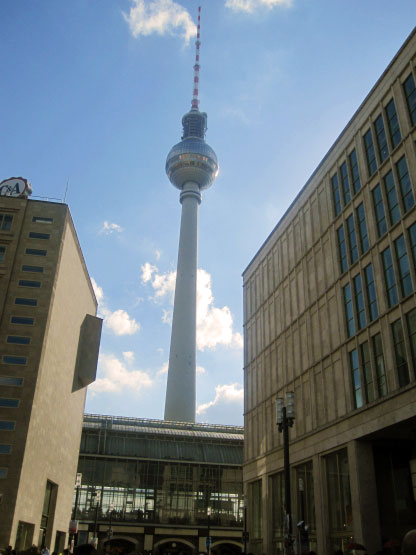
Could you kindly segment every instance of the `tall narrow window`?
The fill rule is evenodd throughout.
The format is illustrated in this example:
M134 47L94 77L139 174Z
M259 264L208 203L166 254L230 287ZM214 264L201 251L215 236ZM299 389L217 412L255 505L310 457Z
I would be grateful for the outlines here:
M363 254L368 250L369 246L369 241L366 223L365 216L364 204L362 203L357 207L356 212L358 225L360 241L360 245L362 254Z
M344 229L343 225L342 225L337 229L338 243L340 261L341 273L344 273L348 268L347 252L346 247Z
M416 224L413 224L408 230L410 243L411 247L413 262L416 270Z
M406 213L409 209L413 207L414 203L414 197L406 160L405 156L403 156L396 165L402 198L404 212Z
M411 73L404 83L404 89L410 118L412 125L416 125L416 91L415 82L412 74Z
M351 215L347 218L346 222L348 238L350 259L352 265L358 258L358 250L357 241L354 223L353 215Z
M381 163L388 157L389 153L383 119L381 114L375 121L374 125L375 125L376 137L380 159Z
M334 174L331 179L332 187L333 199L335 216L339 215L341 211L341 203L339 187L338 179L338 175Z
M404 298L411 293L413 289L407 252L404 237L402 234L394 242L399 272L401 291Z
M387 230L387 226L383 199L380 185L378 184L372 191L373 200L377 225L378 235L380 238Z
M393 149L401 142L401 135L394 99L392 99L387 105L385 109L387 117L390 136Z
M360 190L361 186L359 171L358 162L356 152L354 149L350 154L349 156L349 160L350 168L352 179L352 185L353 193L355 194Z
M340 169L342 188L342 190L344 205L345 206L350 202L351 198L350 187L348 174L347 165L345 161L341 166Z
M374 278L371 262L364 270L365 277L365 281L367 296L368 308L369 318L371 322L378 317L378 311Z
M361 383L359 367L358 358L358 353L356 349L355 349L349 353L350 357L350 364L352 381L354 398L354 402L355 408L360 408L363 404L362 398Z
M371 367L370 354L368 340L360 345L361 358L362 364L363 374L365 386L365 394L366 402L372 402L375 398L374 394L373 379Z
M408 331L409 336L409 340L411 348L411 352L413 363L414 370L416 367L416 309L414 309L406 315Z
M369 176L373 175L377 168L377 164L374 146L372 137L371 128L364 134L364 142Z
M392 256L390 247L389 247L383 251L381 255L382 257L386 288L387 292L388 302L389 307L391 307L398 303L398 295L396 281L393 264Z
M346 321L347 335L348 337L352 336L355 332L354 314L353 309L351 290L350 283L343 287L344 303Z
M6 214L0 214L0 231L10 231L13 219L13 216Z
M401 320L400 319L392 324L392 330L393 336L395 357L397 372L398 374L399 386L402 387L408 384L410 380L409 377L409 373L403 329Z
M380 332L372 338L373 346L373 351L375 362L376 367L377 389L378 395L381 397L387 395L387 386L384 360L382 342Z
M394 179L392 171L389 171L384 178L384 184L387 200L389 211L390 224L393 225L400 219L400 209Z
M0 263L4 262L5 255L6 249L5 247L0 245Z
M361 329L366 326L366 319L364 299L362 287L362 283L360 274L359 274L353 278L354 290L355 302L357 317L357 328Z

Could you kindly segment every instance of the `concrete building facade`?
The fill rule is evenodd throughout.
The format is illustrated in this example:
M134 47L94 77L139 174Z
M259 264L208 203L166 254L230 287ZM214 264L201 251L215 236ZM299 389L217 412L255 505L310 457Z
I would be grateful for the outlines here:
M11 545L20 551L34 544L48 547L58 552L63 549L68 529L81 433L86 387L95 377L102 320L95 317L97 304L68 207L64 204L0 196L0 475L0 547Z
M396 542L416 523L416 203L416 34L414 30L244 272L245 402L245 451L244 480L249 499L248 514L251 552L273 554L283 552L285 543L284 506L283 439L276 426L275 400L293 390L297 417L290 431L291 498L294 525L304 520L308 527L308 540L296 548L329 554L353 541L363 544L370 554Z
M81 475L81 486L75 494L76 509L73 513L79 521L78 544L83 544L98 536L98 548L107 553L151 552L155 555L170 554L189 555L207 551L207 536L212 539L211 554L238 554L242 552L242 538L244 507L242 473L243 451L243 427L173 422L133 418L86 414L84 420L78 470Z

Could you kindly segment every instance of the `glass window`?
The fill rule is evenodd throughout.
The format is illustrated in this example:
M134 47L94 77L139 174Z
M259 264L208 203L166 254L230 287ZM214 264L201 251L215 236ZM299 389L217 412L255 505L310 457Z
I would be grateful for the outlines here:
M357 315L357 328L361 329L366 326L366 319L364 299L362 287L362 283L360 274L359 274L353 278L356 311Z
M6 214L1 214L0 212L0 231L10 231L12 226L13 216Z
M383 118L381 114L375 121L374 126L375 124L376 137L380 159L381 163L388 157L389 153L384 125Z
M349 182L347 166L346 162L345 162L341 165L340 169L341 177L342 189L344 205L345 206L349 203L351 199L350 186Z
M380 185L378 184L372 191L373 200L377 225L378 235L380 238L387 230L387 226L383 199Z
M2 360L3 363L8 364L25 365L27 362L27 357L16 356L10 355L3 355Z
M34 216L32 219L33 222L36 223L50 224L53 222L53 218L49 217Z
M404 237L402 234L394 242L399 273L400 283L402 295L405 297L410 294L413 290L410 269L406 247Z
M40 249L27 248L25 252L25 254L30 255L42 256L46 256L47 252L46 250Z
M17 316L12 316L11 319L11 323L17 324L28 325L33 325L34 323L34 318Z
M41 287L41 282L37 281L27 280L19 280L18 284L19 286L28 287L32 287L37 288Z
M364 142L369 176L373 175L377 168L377 164L374 146L372 137L371 128L364 134Z
M315 511L314 492L313 469L313 464L311 460L298 466L294 469L295 475L296 507L294 514L299 515L299 520L303 521L309 525L309 541L316 533L316 526Z
M353 215L350 215L346 220L347 231L348 237L349 247L350 261L352 265L358 258L358 250L357 241L354 223Z
M1 444L0 442L0 454L10 454L11 452L12 446L8 444Z
M405 156L403 156L396 165L398 176L399 183L402 197L403 207L405 214L414 204L414 197L409 175Z
M0 430L3 431L14 431L15 429L15 422L13 421L0 420Z
M7 408L17 408L19 405L19 400L17 399L0 398L0 407Z
M338 243L340 261L341 273L344 273L348 268L348 264L346 247L344 229L343 225L342 225L337 229Z
M385 109L388 122L388 126L392 145L393 149L401 142L401 134L396 110L395 106L394 99L392 99L387 105Z
M0 377L0 385L5 386L22 386L23 384L23 378L19 377L1 376Z
M30 238L33 238L46 240L50 239L50 234L34 232L30 232L29 235Z
M408 384L410 380L409 377L409 373L407 357L405 343L403 329L401 320L400 319L392 324L392 329L394 345L395 358L396 366L398 374L399 386L402 387Z
M20 298L20 297L15 299L15 304L18 305L33 306L37 306L37 299L29 298Z
M29 344L31 340L31 338L26 336L7 336L7 343L18 344Z
M0 479L3 479L7 477L7 475L8 469L4 467L1 467L0 470Z
M285 514L284 510L285 498L285 487L284 472L271 475L272 503L272 519L273 535L276 539L278 538L282 541L284 538L284 522Z
M404 88L407 104L412 125L416 125L416 89L414 79L411 73L404 83Z
M334 210L335 216L339 215L341 211L341 203L339 187L338 180L338 175L334 174L331 179L333 196Z
M43 273L44 269L44 268L39 266L23 265L22 267L22 271L39 273Z
M348 283L343 289L344 303L347 331L347 335L348 337L352 336L355 332L355 328L353 308L351 293L351 287Z
M350 365L352 381L354 398L354 404L355 408L359 408L363 406L362 396L360 374L359 369L358 358L358 354L356 349L355 349L349 353L350 357Z
M393 175L392 171L389 171L384 178L384 184L387 200L389 211L390 224L393 225L400 219L400 209L396 189Z
M398 303L398 295L395 275L391 253L390 246L381 253L383 264L384 273L389 307L391 307Z
M325 467L328 497L327 498L329 521L329 529L332 552L338 548L342 547L342 538L348 540L352 534L352 510L347 449L342 450L331 454L325 457Z
M410 243L411 247L413 262L416 270L416 224L413 224L408 230Z
M352 178L352 185L353 193L355 194L359 191L361 187L359 171L358 162L356 152L354 149L350 154L349 157L350 170Z
M416 369L416 308L406 315L408 331L412 357L414 369Z
M5 255L6 249L5 247L0 245L0 263L4 262Z
M369 246L369 240L366 223L365 217L364 204L362 203L357 207L356 212L359 232L361 252L363 254L368 250Z
M262 484L260 479L248 485L250 486L250 504L251 522L252 526L251 531L252 537L258 539L262 538L263 531L262 530Z
M372 338L374 359L375 359L376 370L377 386L377 392L380 397L387 395L387 385L385 372L385 368L381 336L380 332Z
M365 283L367 295L368 308L369 318L371 322L378 317L378 310L375 285L372 264L370 264L364 268L365 279Z
M365 385L365 392L366 402L372 402L375 398L374 394L373 379L371 367L370 355L370 351L368 341L366 341L360 345L361 359L362 364L364 381Z

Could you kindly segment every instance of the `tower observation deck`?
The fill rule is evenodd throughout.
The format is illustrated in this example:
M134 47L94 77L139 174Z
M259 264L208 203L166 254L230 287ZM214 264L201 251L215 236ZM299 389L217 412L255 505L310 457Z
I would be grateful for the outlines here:
M197 289L197 253L198 207L201 202L201 191L210 187L218 173L218 163L215 151L204 141L207 127L207 114L199 111L198 88L199 82L200 9L199 7L194 74L194 88L191 110L182 117L183 132L182 140L171 148L166 161L166 172L171 183L180 190L180 201L182 209L177 269L166 397L164 420L187 422L195 422L196 398L196 311Z

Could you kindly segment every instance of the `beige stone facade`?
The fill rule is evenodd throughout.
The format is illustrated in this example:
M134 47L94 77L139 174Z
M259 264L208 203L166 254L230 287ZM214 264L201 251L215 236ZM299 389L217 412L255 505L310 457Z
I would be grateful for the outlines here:
M101 325L101 320L95 319L96 301L68 208L63 204L6 197L0 197L0 447L0 548L9 545L22 549L32 544L49 546L51 550L63 548L68 529L81 433L86 390L77 383L84 372L91 376L91 368L83 368L82 360L77 362L80 343L89 341L95 356L95 373ZM98 322L89 337L83 337L82 324L91 317Z
M279 553L284 549L283 510L284 502L283 439L276 426L275 399L292 390L295 394L296 419L290 431L291 495L296 548L300 554L300 534L295 525L302 520L310 527L302 548L330 554L354 541L365 545L369 553L374 553L390 540L400 540L406 530L416 526L416 503L412 488L411 467L415 468L416 396L416 202L416 32L412 33L244 272L245 380L245 452L244 481L249 500L250 549L256 553Z

